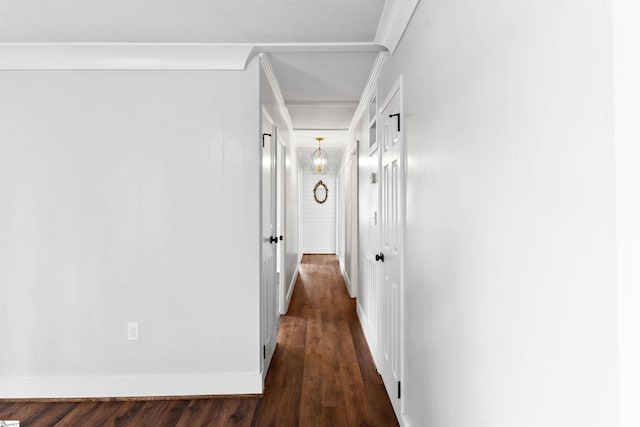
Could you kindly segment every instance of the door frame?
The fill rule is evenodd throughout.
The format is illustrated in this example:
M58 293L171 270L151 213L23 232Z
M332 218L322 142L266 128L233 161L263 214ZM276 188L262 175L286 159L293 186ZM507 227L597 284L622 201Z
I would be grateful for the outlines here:
M279 297L279 304L278 310L281 315L287 313L285 285L286 249L289 236L287 236L286 227L287 222L286 213L286 143L282 140L278 133L276 143L276 200L277 236L283 236L283 240L280 240L276 248L277 256L277 262Z
M400 322L399 329L400 373L397 380L403 385L406 364L405 337L406 312L405 307L405 246L406 212L406 172L407 161L405 132L406 126L404 119L403 77L401 73L397 80L389 90L378 110L378 118L382 118L383 113L397 94L398 98L398 110L401 129L399 142L400 146L401 175L400 180L401 190L399 194L401 199L399 203L401 208L400 219L400 285ZM380 179L378 211L379 215L378 222L382 225L383 181L382 170L383 148L378 135L378 175ZM399 398L397 418L402 420L404 412L404 401L407 399ZM383 242L383 229L381 225L379 229L381 246ZM378 347L382 352L382 341L378 339ZM395 411L394 396L389 396ZM404 390L400 386L401 396L404 396ZM381 274L384 274L384 265L382 265ZM381 122L377 128L382 129Z
M351 213L350 211L350 218L348 218L351 236L351 271L349 272L351 283L351 287L352 297L358 298L359 278L359 149L360 141L356 139L356 144L350 154L351 160L351 167L349 180L350 184L349 192Z
M263 267L263 243L260 246L260 262L261 266L260 283L260 337L259 354L263 384L266 378L277 343L277 334L279 327L279 311L278 304L276 301L275 320L275 337L273 345L267 345L272 331L266 329L269 327L265 323L265 315L264 311L268 303L265 286ZM271 181L270 188L272 204L270 208L272 219L273 232L277 232L277 211L276 188L276 145L278 137L278 128L263 104L261 108L260 122L261 138L260 147L261 159L263 159L264 153L264 133L270 133L270 157ZM260 231L261 241L265 238L264 221L264 184L263 180L265 164L261 160L260 169ZM273 251L272 256L274 259L274 276L272 279L275 285L275 290L278 291L280 286L276 283L277 244L274 249L270 243L269 248Z

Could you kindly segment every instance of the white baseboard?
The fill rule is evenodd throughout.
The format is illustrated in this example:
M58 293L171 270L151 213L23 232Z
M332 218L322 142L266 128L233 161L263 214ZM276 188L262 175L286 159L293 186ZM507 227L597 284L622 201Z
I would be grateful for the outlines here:
M348 292L351 298L355 298L356 296L355 292L353 292L353 289L351 285L351 280L345 268L340 259L339 257L338 260L342 276L343 276L347 289Z
M359 300L357 300L356 307L357 314L360 324L372 353L373 353L374 348L372 339L371 335L369 331L368 320L363 310Z
M374 363L378 366L378 357L377 342L374 337L370 328L369 322L367 317L364 313L363 309L358 300L356 306L357 315L366 340L372 355L374 359Z
M66 377L0 377L0 398L88 398L111 397L181 396L204 395L259 394L263 392L263 385L261 373L216 373L165 375L98 376Z
M347 274L346 274L344 270L342 273L344 278L347 289L349 294L351 298L354 298L355 296L352 291L351 282Z
M285 301L284 313L285 315L288 311L289 306L297 279L299 274L299 266L296 266L296 268L291 281L290 284L289 289L287 293Z

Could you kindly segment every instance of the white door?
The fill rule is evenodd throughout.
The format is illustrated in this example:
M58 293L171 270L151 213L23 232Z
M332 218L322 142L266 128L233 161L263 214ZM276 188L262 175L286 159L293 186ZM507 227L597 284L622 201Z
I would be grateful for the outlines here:
M277 233L279 240L277 246L277 277L279 312L281 314L285 314L286 304L284 260L286 255L286 248L287 242L285 237L286 233L286 208L285 203L286 199L285 170L285 158L286 146L282 140L278 138L276 154L276 171L277 213Z
M278 242L276 230L276 157L275 153L277 137L277 130L267 114L263 112L262 119L262 239L261 249L262 265L261 271L262 275L261 282L261 340L262 344L261 353L263 381L266 376L276 344L279 321L278 304L278 284L276 278L276 249Z
M379 121L382 125L379 144L381 159L381 252L378 257L382 267L381 314L382 315L380 372L397 415L400 417L402 338L402 260L404 212L403 205L404 182L403 177L403 151L401 103L401 84L399 80L383 105Z

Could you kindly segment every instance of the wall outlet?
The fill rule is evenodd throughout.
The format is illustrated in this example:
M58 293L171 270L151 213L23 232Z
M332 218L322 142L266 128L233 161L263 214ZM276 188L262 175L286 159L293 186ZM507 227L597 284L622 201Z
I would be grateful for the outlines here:
M139 330L139 322L135 321L136 322L128 322L127 332L128 334L128 340L131 341L137 341L140 339Z

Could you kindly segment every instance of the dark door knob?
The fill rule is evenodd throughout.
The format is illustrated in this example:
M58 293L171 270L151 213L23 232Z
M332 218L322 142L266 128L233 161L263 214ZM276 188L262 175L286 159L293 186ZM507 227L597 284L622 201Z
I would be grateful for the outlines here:
M276 243L278 242L278 238L274 236L271 236L269 241L270 243L271 244Z
M376 261L379 261L384 262L384 254L381 252L380 254L376 254L375 257Z

